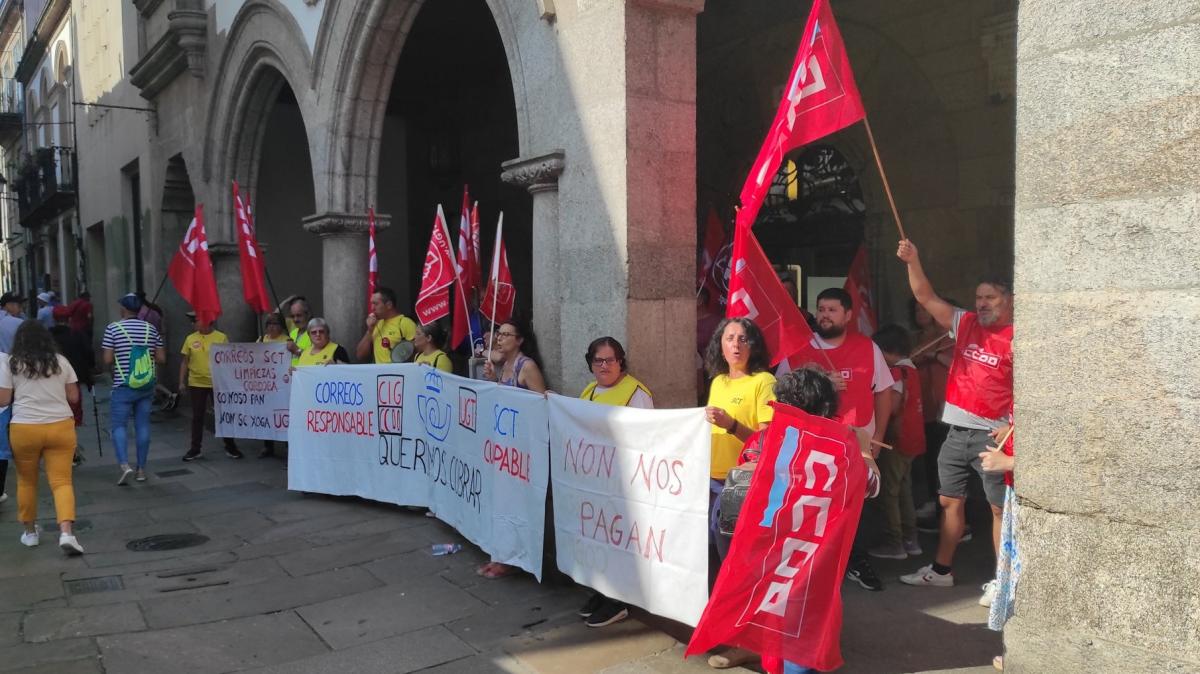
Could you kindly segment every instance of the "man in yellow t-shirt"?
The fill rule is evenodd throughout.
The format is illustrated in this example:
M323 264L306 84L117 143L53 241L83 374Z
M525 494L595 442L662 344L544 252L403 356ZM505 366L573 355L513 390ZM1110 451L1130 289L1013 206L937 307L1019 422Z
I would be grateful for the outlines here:
M212 398L213 386L210 362L211 345L229 343L226 334L214 329L210 322L197 320L195 312L186 313L196 330L185 338L181 352L183 359L180 364L179 381L179 393L183 394L186 389L191 401L191 446L182 461L189 462L202 457L201 447L205 416ZM232 459L242 459L243 455L232 438L222 438L226 453Z
M412 342L416 333L416 322L399 312L396 307L396 295L392 289L381 287L371 297L372 312L367 316L366 323L367 330L356 347L356 357L361 362L373 362L379 364L392 362L391 350L402 342Z

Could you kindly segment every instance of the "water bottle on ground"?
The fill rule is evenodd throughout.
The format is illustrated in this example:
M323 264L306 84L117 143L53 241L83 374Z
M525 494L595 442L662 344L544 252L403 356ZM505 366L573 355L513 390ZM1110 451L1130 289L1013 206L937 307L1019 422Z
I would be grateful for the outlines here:
M443 556L456 553L461 550L461 545L454 543L443 543L439 544L433 544L431 547L431 556Z

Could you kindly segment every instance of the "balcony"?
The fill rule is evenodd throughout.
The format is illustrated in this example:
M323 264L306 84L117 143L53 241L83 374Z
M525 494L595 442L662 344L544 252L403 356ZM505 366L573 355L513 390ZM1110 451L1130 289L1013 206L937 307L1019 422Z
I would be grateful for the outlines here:
M23 130L23 112L24 108L23 89L17 80L10 78L0 78L0 145L8 145L20 138Z
M33 155L27 155L25 162L14 182L18 198L20 224L27 228L33 228L74 206L76 202L76 187L74 153L72 148L55 146L37 149Z

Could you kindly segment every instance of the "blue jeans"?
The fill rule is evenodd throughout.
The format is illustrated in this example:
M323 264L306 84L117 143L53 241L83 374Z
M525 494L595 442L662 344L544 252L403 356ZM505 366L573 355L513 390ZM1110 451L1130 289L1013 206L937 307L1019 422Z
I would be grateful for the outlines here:
M142 391L136 391L124 385L112 388L110 417L112 441L115 447L116 457L119 465L128 464L127 447L127 425L131 411L133 415L137 453L136 468L143 468L147 462L151 435L150 422L153 388Z
M817 670L810 668L788 661L784 661L784 668L783 670L784 674L817 674Z

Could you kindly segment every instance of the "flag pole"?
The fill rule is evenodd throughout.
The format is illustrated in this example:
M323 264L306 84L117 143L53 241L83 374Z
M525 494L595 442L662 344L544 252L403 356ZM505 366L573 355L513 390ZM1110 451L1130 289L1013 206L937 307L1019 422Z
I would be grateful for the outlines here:
M150 301L150 304L156 304L157 299L165 285L169 277L169 274L165 273L162 279L156 290L154 295Z
M897 226L901 240L906 240L907 236L902 225L901 221L887 177L882 164L881 159L871 127L867 116L864 110L863 119L864 125L868 138L883 185L889 205Z
M499 257L501 247L503 219L503 213L501 210L499 218L492 262L492 272L490 282L493 288L493 305L490 317L491 323L490 337L488 349L488 359L494 347L495 329L495 318L498 305L498 296L499 292L498 283Z

